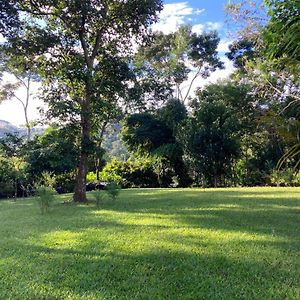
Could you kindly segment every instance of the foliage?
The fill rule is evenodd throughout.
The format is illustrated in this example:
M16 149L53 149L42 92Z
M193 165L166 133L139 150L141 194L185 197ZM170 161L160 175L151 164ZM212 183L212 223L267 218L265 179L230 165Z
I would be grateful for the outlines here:
M52 187L45 185L36 185L35 187L36 195L38 196L37 199L42 215L43 214L48 212L51 205L55 198L56 193L54 189Z
M12 197L14 190L13 180L15 176L15 171L13 166L11 160L2 156L0 156L0 197Z
M26 187L29 181L28 178L27 167L26 163L22 157L12 156L11 157L4 155L0 155L0 198L10 198L14 197L14 198L23 196L28 194L26 192Z
M34 176L38 176L43 172L51 172L58 174L73 172L77 165L79 153L76 143L76 136L77 134L75 129L69 126L62 128L48 128L44 135L35 137L35 138L27 144L26 159L29 165L29 172Z
M103 204L104 198L104 192L100 190L94 190L96 191L92 191L91 194L95 201L96 206L98 207L102 206L100 205Z
M300 80L299 82L300 49L299 45L300 31L300 23L299 19L300 9L300 5L298 1L288 1L284 0L276 1L271 0L266 2L269 9L270 20L266 26L263 35L266 46L263 52L268 69L281 75L284 85L281 89L283 95L286 95L293 99L293 101L288 100L284 109L291 108L296 112L298 111L299 101L300 101L299 92ZM299 155L299 138L298 133L295 136L294 145L287 150L285 154L278 163L280 169L287 160L294 161L295 170L299 168L300 160L298 159ZM297 113L290 117L290 121L299 120L299 113Z
M137 74L138 82L137 81L138 91L136 97L140 94L142 98L141 109L151 109L151 104L155 109L158 103L164 103L172 98L175 94L177 99L184 103L188 98L194 82L198 77L207 78L213 72L220 68L223 68L223 64L218 57L217 50L219 39L216 32L204 33L198 35L192 32L191 26L181 26L175 33L167 34L160 32L154 33L150 43L140 48L134 60L134 70ZM187 81L190 73L193 77L192 81L188 83L187 89L183 88L182 84Z
M282 170L273 170L273 171L270 176L269 180L271 185L280 186L300 186L300 176L299 172L296 172L292 169L286 169Z
M97 181L97 177L95 172L89 172L87 175L87 182L93 182Z
M125 162L118 161L114 159L109 163L105 166L100 174L102 180L109 182L112 181L116 182L120 185L125 188L136 187L158 187L159 185L157 175L154 169L155 162L149 158L139 158L137 159L130 159Z
M56 182L56 178L54 174L49 172L42 172L38 179L37 183L35 183L39 186L43 186L47 187L52 188L55 186Z
M115 202L117 198L119 195L120 191L120 187L116 182L112 181L113 182L110 182L106 185L105 190L108 196Z
M23 156L24 152L23 154L24 146L25 146L24 139L17 134L9 133L5 135L5 137L0 139L0 152L3 152L4 155L8 157L19 156Z
M157 174L159 183L161 187L166 187L170 185L172 181L172 177L177 177L180 186L187 186L190 180L182 158L183 153L180 144L176 140L176 133L182 122L188 116L184 104L177 99L171 99L161 108L156 111L156 114L145 113L131 115L125 120L122 132L122 138L130 151L141 156L149 156L153 158L153 168Z
M272 64L273 68L279 70L286 69L293 74L298 76L300 69L299 70L300 58L300 48L299 44L300 36L300 23L299 19L300 11L300 5L298 0L282 0L278 1L270 0L266 0L269 10L270 20L266 26L264 32L264 39L267 46L264 51L265 57Z
M68 172L62 173L55 175L55 183L56 181L55 188L58 193L70 193L74 191L74 190L76 175L74 171L72 172Z
M240 154L240 139L244 134L251 133L255 127L253 120L255 117L255 99L249 93L249 89L246 85L237 87L231 82L221 82L219 83L210 85L197 92L197 96L191 103L193 110L192 114L180 128L177 137L181 144L191 172L197 174L195 179L196 183L211 186L224 185L227 179L232 177L232 168L233 164Z
M43 172L40 176L38 180L34 185L35 193L38 196L37 199L42 214L47 213L53 201L54 201L56 193L54 187L56 183L56 179L54 175L52 173L48 172Z
M142 114L135 114L131 115L125 120L122 132L122 136L125 143L130 151L135 152L139 152L143 154L147 154L153 151L164 144L166 144L174 142L174 137L172 136L172 132L163 122L159 120L153 115L148 113Z
M232 61L235 68L238 68L239 71L246 72L247 70L247 63L255 59L257 55L257 51L255 51L255 44L253 41L245 39L241 40L235 41L231 44L229 46L229 52L225 54L228 58L228 59Z
M185 105L178 99L170 99L167 103L156 112L158 118L167 125L167 127L171 129L173 133L173 135L175 135L180 124L187 116L187 110Z

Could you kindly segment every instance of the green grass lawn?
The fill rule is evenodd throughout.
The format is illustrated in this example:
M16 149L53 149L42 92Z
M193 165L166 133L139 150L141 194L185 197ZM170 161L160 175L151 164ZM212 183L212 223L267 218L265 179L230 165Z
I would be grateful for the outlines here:
M93 205L67 205L60 203L71 195L60 196L48 214L41 215L35 199L13 201L0 201L0 299L186 299L300 299L300 188L235 188L233 189L181 189L177 190L159 189L155 190L147 189L122 191L119 199L114 204L104 203L100 210Z

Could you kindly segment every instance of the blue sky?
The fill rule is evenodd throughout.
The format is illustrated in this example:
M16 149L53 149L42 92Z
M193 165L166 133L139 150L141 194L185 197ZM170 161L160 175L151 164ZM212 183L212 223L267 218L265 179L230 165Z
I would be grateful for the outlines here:
M228 50L228 46L231 42L228 38L226 21L226 14L224 8L227 0L177 0L165 0L165 5L163 10L160 14L160 21L152 27L153 29L162 31L166 33L174 32L180 25L187 24L191 24L193 31L200 34L205 31L217 30L221 39L221 41L218 50L222 56Z
M184 21L193 25L202 24L206 27L205 30L209 29L207 25L211 23L220 25L219 26L218 30L221 35L225 35L226 31L225 24L224 25L226 15L224 10L227 0L196 0L178 1L166 0L164 2L166 6L179 5L188 9L192 9L191 14L185 16ZM186 9L186 13L188 12Z

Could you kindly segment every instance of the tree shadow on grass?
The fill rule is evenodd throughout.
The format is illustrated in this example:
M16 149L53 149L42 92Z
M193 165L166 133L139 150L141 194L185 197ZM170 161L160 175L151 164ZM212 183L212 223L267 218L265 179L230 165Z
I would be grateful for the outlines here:
M225 231L242 233L244 232L262 235L276 236L288 239L291 241L299 239L298 230L300 222L300 216L299 212L300 200L294 198L282 197L274 198L274 191L269 198L262 192L265 198L261 199L252 198L258 193L252 191L218 190L197 191L189 189L185 190L163 190L127 191L123 192L115 204L107 203L97 210L93 205L73 206L57 206L48 214L41 216L36 208L36 215L32 217L32 208L19 205L22 212L22 220L15 222L16 217L12 214L15 210L10 214L5 213L5 222L18 237L18 231L22 232L22 237L42 232L45 233L57 230L83 230L87 228L96 228L108 225L112 222L116 226L122 227L126 223L128 218L134 218L133 222L148 218L153 220L159 227L164 226L166 222L171 222L170 226L174 226ZM108 213L103 215L102 210ZM140 192L144 195L139 197ZM28 231L24 230L28 226Z
M28 208L22 212L22 219L17 222L13 219L5 225L3 233L9 228L9 234L16 234L11 238L4 236L0 264L0 298L29 299L89 299L160 299L299 299L299 260L297 260L300 246L299 239L299 215L295 209L299 203L298 199L279 196L274 198L274 194L260 199L253 198L254 193L233 191L212 192L176 191L171 193L154 191L138 196L139 191L124 192L114 205L106 205L99 210L91 206L56 207L49 215L32 217L32 211ZM61 234L65 231L72 233L78 246L56 241L55 233ZM143 238L139 243L146 243L140 248L125 238L140 239L143 233ZM143 224L146 218L155 224ZM46 241L49 236L53 239Z
M240 191L229 190L195 191L186 189L182 191L174 192L170 194L157 192L154 197L153 192L149 191L149 195L145 194L142 199L132 200L126 198L120 204L110 208L113 211L123 212L137 214L145 217L149 214L165 215L175 220L183 226L189 226L203 228L247 232L260 234L279 235L286 238L294 238L299 237L296 231L300 223L300 197L292 196L283 197L286 192L274 197L274 191L260 193L246 190ZM260 194L264 198L259 198Z
M22 243L18 247L23 247L23 253L13 256L14 261L6 265L6 275L11 278L6 281L0 279L2 286L2 296L17 298L22 294L23 299L62 299L68 295L72 299L83 299L90 297L94 299L272 299L297 298L297 289L300 282L288 268L279 264L271 264L267 261L252 259L242 259L211 253L195 253L178 250L154 249L141 253L133 251L129 254L116 251L108 252L106 243L98 243L98 248L94 250L94 244L88 244L82 249L56 249ZM13 287L10 291L8 282L13 282ZM29 263L34 260L34 264ZM24 270L28 276L24 275Z

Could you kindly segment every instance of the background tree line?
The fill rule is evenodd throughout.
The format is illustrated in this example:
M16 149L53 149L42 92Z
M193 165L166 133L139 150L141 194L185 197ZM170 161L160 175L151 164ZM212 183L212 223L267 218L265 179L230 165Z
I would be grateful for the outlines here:
M155 19L156 12L161 9L160 1L145 1L146 6L132 0L133 7L114 3L98 6L92 1L71 1L72 5L62 1L50 1L47 5L42 1L10 1L3 5L0 24L1 32L6 40L1 46L2 70L20 76L33 78L42 82L42 96L48 106L46 118L52 122L43 136L31 138L29 124L27 138L9 136L1 140L1 167L0 180L2 196L15 196L23 194L44 171L56 176L56 185L62 191L69 192L75 190L74 201L85 201L86 181L115 181L124 187L164 187L256 185L299 185L299 47L296 41L299 33L299 4L290 5L290 1L267 1L264 7L267 17L265 23L254 22L258 17L248 9L246 2L231 1L227 8L230 15L248 20L252 27L244 27L226 55L237 69L228 80L207 85L192 92L197 78L208 78L210 74L223 66L217 52L219 40L216 32L197 34L193 33L190 26L183 26L173 34L153 33L147 36L145 30ZM126 33L134 34L141 43L137 51L131 50L131 40ZM2 100L13 93L14 86L2 86ZM115 26L115 19L124 20L124 24ZM21 12L29 15L28 20L19 17ZM141 17L137 23L134 13ZM54 24L60 28L59 32L54 30Z

